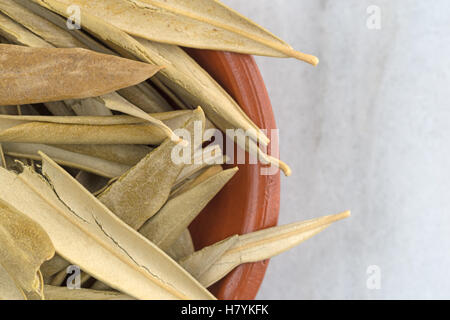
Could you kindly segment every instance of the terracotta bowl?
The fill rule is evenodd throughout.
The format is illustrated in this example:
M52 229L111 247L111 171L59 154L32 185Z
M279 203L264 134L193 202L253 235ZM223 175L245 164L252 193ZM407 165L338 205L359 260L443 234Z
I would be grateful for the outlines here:
M261 165L246 165L239 165L239 172L203 211L190 227L196 248L200 249L235 234L244 234L276 225L279 211L280 195L280 175L266 176L260 175ZM275 129L276 125L269 97L261 75L253 57L246 55L213 51L186 49L189 54L217 80L240 105L247 114L260 128ZM229 300L236 299L254 299L263 280L268 261L242 265L234 270L219 282L208 289L219 299Z

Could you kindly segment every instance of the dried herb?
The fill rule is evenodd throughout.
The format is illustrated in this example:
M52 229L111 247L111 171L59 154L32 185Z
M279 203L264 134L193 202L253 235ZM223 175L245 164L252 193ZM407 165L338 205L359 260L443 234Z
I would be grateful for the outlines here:
M108 22L130 34L151 40L188 47L236 52L278 57L293 57L307 62L313 65L317 65L318 61L316 57L295 51L292 47L263 28L216 0L191 0L187 1L173 0L110 0L106 2L102 0L57 0L68 5L75 4L81 6L83 10ZM50 0L42 0L42 2L52 3Z
M234 175L238 171L238 167L226 170L213 176L196 186L173 198L169 199L157 214L143 225L139 232L149 239L163 250L168 250L183 232L195 218L212 199Z
M108 208L119 216L122 220L135 229L138 229L160 209L164 204L169 196L171 189L184 165L183 163L178 163L172 160L172 152L176 144L170 140L166 140L162 145L155 149L150 153L135 166L123 175L103 192L98 197ZM186 129L193 134L195 126L195 122L200 121L204 124L204 116L203 112L199 107L192 115L185 125Z
M78 265L85 271L118 290L140 299L171 298L193 298L208 299L213 297L160 250L121 221L67 173L45 155L41 154L43 158L43 177L24 166L22 173L18 175L0 168L0 176L4 183L0 187L0 198L27 212L27 216L31 217L42 226L49 235L58 253L71 262Z
M244 235L239 236L237 241L228 249L205 271L205 266L199 262L197 255L201 255L207 252L211 252L216 257L215 253L223 243L217 245L213 248L203 249L203 253L194 253L193 255L182 260L181 263L187 265L190 271L195 274L202 273L198 280L206 287L212 285L223 277L240 264L265 260L283 252L301 243L329 227L332 223L350 216L350 212L348 211L335 215L327 216L306 221L270 228ZM234 242L234 240L228 240L227 241Z

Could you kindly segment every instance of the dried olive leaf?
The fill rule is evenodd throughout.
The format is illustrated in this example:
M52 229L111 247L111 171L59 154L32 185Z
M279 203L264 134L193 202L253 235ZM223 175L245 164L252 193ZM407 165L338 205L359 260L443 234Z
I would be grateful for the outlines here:
M166 253L176 261L191 254L195 252L193 241L189 230L187 229L186 228L178 238L166 252Z
M247 116L238 105L213 78L181 49L175 46L157 43L142 39L137 40L105 21L92 15L85 9L83 15L83 28L87 30L106 43L115 45L117 50L121 48L121 54L130 54L143 61L156 65L160 65L166 67L161 70L162 81L170 88L183 93L180 97L189 102L192 108L202 106L208 116L220 129L224 130L232 128L255 129L251 137L267 145L268 139ZM59 1L51 0L31 0L57 13L67 17L67 5Z
M238 236L238 242L225 252L208 270L204 271L202 275L198 280L207 288L222 278L240 264L260 261L268 259L289 249L299 244L317 234L325 229L335 222L350 216L350 211L338 214L314 219L266 229L244 235ZM198 273L198 270L203 270L203 266L199 263L195 267L191 262L190 267L191 272Z
M0 0L0 11L9 17L46 41L56 47L60 47L73 48L77 47L82 48L87 48L84 44L72 37L71 34L48 21L35 14L29 10L23 7L14 0Z
M152 125L104 125L100 126L84 125L76 125L62 124L43 122L30 122L11 127L0 131L0 142L40 143L49 144L144 144L159 145L167 136L158 128Z
M113 0L106 1L100 0L58 0L68 5L74 4L79 6L84 10L110 23L126 32L140 37L159 42L163 42L187 47L238 52L242 53L278 57L293 57L317 66L318 59L314 56L295 51L292 47L274 35L247 18L217 1L205 0Z
M70 289L66 287L60 287L56 286L46 285L44 288L45 295L47 300L134 300L133 298L127 295L123 294L119 292L109 291L102 291L80 288L82 289Z
M211 177L198 185L169 200L154 217L147 221L138 231L149 239L164 251L169 249L171 246L195 218L214 197L235 174L239 169L236 167L224 171Z
M222 130L228 132L226 129L244 129L250 140L247 144L240 139L235 139L238 144L254 156L258 156L261 162L274 165L281 168L287 177L292 173L288 165L276 158L269 156L259 149L255 141L267 146L269 140L265 135L242 110L239 106L211 77L208 73L204 70L180 48L176 46L153 42L143 39L136 40L112 25L90 14L85 10L83 14L84 19L83 26L107 44L112 44L123 54L130 53L143 61L166 66L155 79L159 79L192 107L201 105L210 119ZM32 0L59 14L67 16L67 5L56 0Z
M48 233L57 251L61 256L113 288L139 299L174 299L178 298L209 299L213 297L172 260L153 244L133 230L120 220L66 172L42 153L43 163L42 170L45 178L24 167L22 173L18 175L0 168L0 178L4 183L0 185L0 198L14 205L38 222Z
M40 144L18 143L4 143L5 153L11 156L31 159L39 161L42 158L38 155L38 151L42 151L51 157L56 162L61 165L89 172L103 177L110 178L118 177L131 168L130 166L78 153L69 151L48 145Z
M167 200L173 185L184 165L184 164L173 161L172 157L172 153L176 143L167 139L164 143L150 153L135 166L127 172L98 196L99 200L122 219L126 223L137 230L162 207ZM199 108L193 112L191 117L184 126L193 136L196 122L200 121L202 125L202 133L204 128L205 119L203 111ZM195 146L192 142L191 146Z
M238 234L230 237L212 245L206 247L201 250L195 252L188 256L183 257L183 259L179 260L179 264L192 275L195 279L200 279L203 274L217 261L224 255L226 251L233 247L238 241L239 237Z
M34 291L39 292L40 280L38 273L39 268L43 262L52 258L55 253L53 245L48 235L40 225L31 219L25 214L17 210L5 202L0 200L0 248L0 262L3 267L11 276L20 288L28 292Z
M153 76L160 68L152 65L122 58L98 53L84 49L34 48L12 45L0 44L0 67L3 71L0 75L0 105L12 105L84 98L102 95L119 89L137 84Z

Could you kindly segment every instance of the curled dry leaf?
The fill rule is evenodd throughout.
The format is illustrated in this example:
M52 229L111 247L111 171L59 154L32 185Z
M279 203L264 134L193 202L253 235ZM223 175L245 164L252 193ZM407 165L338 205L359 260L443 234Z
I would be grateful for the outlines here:
M224 186L235 174L239 169L236 167L231 169L225 170L213 176L194 187L167 201L167 202L156 215L145 223L139 231L142 234L149 239L164 251L169 249L172 245L195 218L203 209Z
M44 177L34 172L29 167L24 167L22 173L16 174L0 168L0 178L4 183L0 185L0 198L24 211L42 226L50 237L58 254L72 263L78 265L85 271L113 288L139 299L208 299L213 298L210 294L163 252L120 220L66 172L45 155L41 154L43 163L42 170Z
M322 231L331 225L332 223L350 216L350 212L347 211L339 214L318 218L302 222L293 223L287 225L274 227L244 235L239 236L237 242L223 253L205 272L202 263L198 263L198 261L194 255L183 260L188 262L190 271L196 274L200 272L202 274L198 279L206 288L221 279L240 264L261 261L272 257L290 249ZM204 251L210 251L205 248Z
M17 210L9 204L0 200L0 248L0 264L12 278L19 288L27 292L36 292L40 294L41 278L38 272L43 262L52 258L55 252L53 245L48 235L40 225L23 213Z
M119 292L109 291L102 291L86 289L69 289L66 287L60 287L56 286L46 285L44 288L44 292L47 300L134 300L133 298L127 295L123 294Z
M138 229L160 209L164 204L169 196L171 189L184 165L172 159L172 153L177 144L172 141L166 140L164 143L150 153L135 166L127 172L98 196L99 200L107 206L112 211L118 215L122 220L135 229ZM195 128L197 122L201 122L201 132L202 134L205 121L204 114L200 107L192 113L192 117L188 120L184 127L193 136ZM192 142L191 147L195 146Z
M277 57L293 57L317 66L318 61L316 57L296 51L285 42L250 20L216 0L111 0L107 1L99 0L57 0L68 5L74 4L79 6L84 10L108 22L130 34L158 42L163 42L188 47L236 52Z
M12 45L0 44L0 67L3 71L0 75L0 105L12 105L55 101L67 99L77 99L97 96L139 83L153 76L160 68L155 66L126 59L98 53L84 49L32 48Z

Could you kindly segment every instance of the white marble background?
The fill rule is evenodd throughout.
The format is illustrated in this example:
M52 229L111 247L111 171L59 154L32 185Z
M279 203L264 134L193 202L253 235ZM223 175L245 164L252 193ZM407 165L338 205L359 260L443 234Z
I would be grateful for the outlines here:
M272 259L258 298L263 299L371 299L450 298L450 32L450 0L423 1L417 0L223 0L229 5L271 30L299 50L318 55L321 61L317 69L292 59L257 58L271 97L280 132L282 158L291 165L294 172L291 178L282 178L281 224L352 209L353 217L341 222L289 252ZM372 291L366 287L367 267L375 264L381 269L381 289ZM366 8L375 4L381 8L381 30L368 30Z

